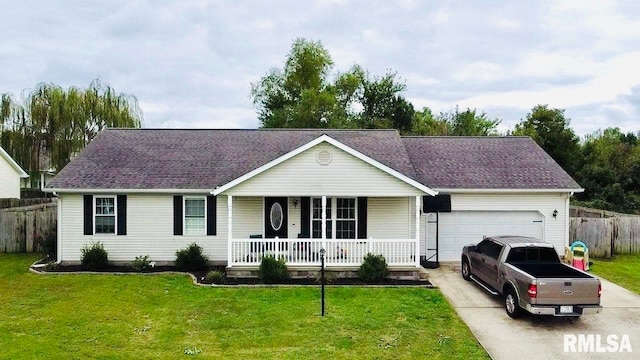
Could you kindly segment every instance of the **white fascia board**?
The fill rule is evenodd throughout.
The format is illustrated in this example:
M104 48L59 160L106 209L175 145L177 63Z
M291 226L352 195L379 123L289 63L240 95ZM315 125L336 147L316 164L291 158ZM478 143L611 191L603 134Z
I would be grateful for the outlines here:
M584 192L584 188L574 189L539 189L541 188L533 189L489 189L473 189L451 188L438 188L434 189L441 193L453 194L482 193L516 193L520 194L525 193L575 193Z
M97 193L102 194L114 194L137 193L152 193L156 194L159 193L182 194L206 194L212 191L209 189L112 189L98 188L92 189L66 188L45 188L42 192L53 193L76 193L93 194Z
M21 178L28 178L29 176L15 161L1 146L0 149L0 155L5 158L18 173Z
M210 194L218 195L269 169L307 150L323 142L326 142L334 146L400 180L416 188L429 195L435 196L437 192L375 160L340 142L325 134L276 159L228 183L213 190Z

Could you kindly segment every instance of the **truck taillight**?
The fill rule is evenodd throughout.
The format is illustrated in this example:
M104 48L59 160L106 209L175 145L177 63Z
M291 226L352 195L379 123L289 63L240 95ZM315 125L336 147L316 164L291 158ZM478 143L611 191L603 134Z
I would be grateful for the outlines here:
M602 287L600 283L598 286L598 297L601 297L602 291Z
M537 285L535 284L530 284L527 291L530 298L536 298L537 296Z

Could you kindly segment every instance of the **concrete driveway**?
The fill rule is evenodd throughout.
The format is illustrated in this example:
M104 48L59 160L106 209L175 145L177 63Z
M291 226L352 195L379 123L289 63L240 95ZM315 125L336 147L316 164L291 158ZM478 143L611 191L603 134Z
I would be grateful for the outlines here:
M580 317L576 319L548 317L525 316L516 320L510 318L505 311L500 297L490 295L474 283L463 280L459 271L449 267L440 267L439 269L429 270L429 280L439 288L493 359L582 359L586 358L601 359L640 359L640 296L602 278L602 302L603 310L600 314ZM564 352L564 334L580 335L600 334L602 346L607 347L607 336L614 333L620 339L624 334L628 335L633 352L611 353L604 352L584 353Z

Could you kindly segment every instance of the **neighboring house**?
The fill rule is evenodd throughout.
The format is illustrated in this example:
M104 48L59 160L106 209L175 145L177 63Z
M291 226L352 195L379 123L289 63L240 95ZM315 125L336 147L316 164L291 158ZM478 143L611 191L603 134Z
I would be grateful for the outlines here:
M22 179L21 184L21 188L26 189L32 189L43 190L51 179L55 176L56 170L50 166L50 158L44 150L44 148L40 155L39 167L37 171L31 171L31 179Z
M28 179L28 175L9 155L1 146L0 149L0 198L13 198L20 199L20 189L21 179Z
M256 268L264 254L271 253L285 257L290 268L319 265L319 249L326 248L327 266L356 267L367 252L384 255L391 268L419 267L420 259L434 261L437 249L438 261L459 261L462 245L482 240L483 236L501 234L530 235L552 242L560 252L568 242L569 196L583 189L529 137L401 137L396 130L205 130L107 129L102 132L48 184L46 190L58 195L58 260L71 263L80 261L81 247L92 241L101 241L114 261L132 261L136 256L145 255L158 262L174 261L176 250L197 242L213 262L239 268ZM425 213L437 208L444 212L437 214Z

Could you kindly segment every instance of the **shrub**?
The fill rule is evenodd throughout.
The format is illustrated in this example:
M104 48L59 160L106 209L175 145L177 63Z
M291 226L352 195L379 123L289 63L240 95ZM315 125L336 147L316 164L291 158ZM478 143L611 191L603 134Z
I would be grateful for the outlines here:
M89 244L85 245L81 250L81 264L84 269L89 270L102 270L108 267L109 264L108 259L108 252L104 248L102 243L98 242L96 242Z
M368 283L378 283L383 281L387 277L388 273L388 269L387 264L385 258L381 255L374 255L370 253L364 257L361 267L358 272L360 279Z
M200 246L195 243L191 243L187 248L176 251L176 257L175 266L181 270L192 271L205 269L207 267L208 257L203 254L203 250Z
M132 268L138 272L141 272L146 271L151 269L151 262L148 255L143 255L145 256L137 256L133 262L132 264Z
M59 269L59 265L55 262L53 261L49 261L51 262L47 262L44 268L46 272L47 271L55 271Z
M216 270L213 270L208 272L206 276L206 280L208 283L219 284L223 284L225 280L225 276L224 272Z
M279 283L289 279L289 275L287 267L284 259L282 258L276 259L276 257L272 255L268 255L263 257L260 265L259 272L259 276L261 280L265 283L271 284L275 283Z

